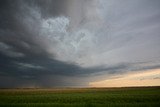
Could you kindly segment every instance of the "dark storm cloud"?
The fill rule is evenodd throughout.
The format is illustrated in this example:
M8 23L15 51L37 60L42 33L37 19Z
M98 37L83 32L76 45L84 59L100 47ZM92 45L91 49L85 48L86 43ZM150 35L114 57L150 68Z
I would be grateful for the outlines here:
M55 74L59 72L60 74L68 69L67 73L71 69L76 69L77 66L71 64L67 64L63 62L48 58L51 56L46 52L46 51L41 41L42 40L36 39L37 34L38 35L37 31L37 27L39 23L36 20L34 16L29 9L35 6L39 9L45 11L41 11L44 16L46 15L44 14L51 15L50 14L54 16L62 14L63 13L57 11L61 10L57 8L59 8L65 7L58 1L60 0L54 1L24 1L14 0L16 1L8 0L1 0L0 7L0 61L1 87L3 87L3 80L7 82L6 83L10 87L12 83L10 83L13 79L16 81L15 84L22 85L19 81L19 79L23 81L26 81L23 77L31 78L35 78L39 76L40 75L49 74L47 73ZM33 29L28 29L25 20L29 21L26 19L28 19L35 22L31 22L28 24L33 24L33 26L31 25ZM50 5L48 4L53 4L53 11L54 9L53 14L48 10L44 10L48 8L52 10ZM34 30L34 24L36 24L36 28ZM9 78L11 79L6 79Z
M73 0L25 0L27 1L19 0L1 0L0 3L0 87L41 87L64 86L86 86L89 80L87 78L90 76L94 76L104 74L110 74L123 73L129 71L143 70L160 68L160 63L158 62L129 63L105 64L89 67L82 67L81 64L75 61L77 57L80 58L89 54L92 55L92 49L96 51L101 52L99 46L104 47L106 42L104 36L100 36L96 38L102 44L96 44L96 39L92 44L92 34L86 30L79 30L77 38L75 37L76 33L72 33L68 36L68 33L65 27L67 26L68 21L65 17L58 18L62 16L69 17L71 20L72 18L70 27L77 28L77 29L82 27L81 24L84 25L84 28L89 25L90 27L90 21L85 25L84 23L91 18L94 21L99 18L91 17L96 15L93 11L89 11L87 14L83 13L85 11L79 7L74 7L74 5L77 6L80 2L74 4ZM123 47L122 42L128 41L128 39L119 37L113 40L117 44L110 42L108 50L117 49ZM59 56L64 55L61 59L69 59L69 61L64 61L57 57L56 51ZM51 31L55 29L60 29L56 27L65 28L60 30L59 32ZM98 58L97 63L107 61ZM89 49L91 45L96 46L96 49L94 48ZM89 58L84 58L84 62L90 59L90 55ZM107 34L101 34L101 31L95 34L103 35ZM74 8L78 8L78 11L73 10ZM66 40L64 36L69 37ZM73 51L71 50L77 50L77 53ZM71 53L76 55L72 57ZM62 49L67 50L65 51L60 51ZM74 38L73 42L70 38ZM77 46L81 46L79 50ZM95 7L93 4L91 8ZM51 37L53 34L55 38ZM73 6L69 5L73 3ZM88 3L88 0L85 2ZM85 15L82 17L80 16ZM63 42L63 44L60 43Z

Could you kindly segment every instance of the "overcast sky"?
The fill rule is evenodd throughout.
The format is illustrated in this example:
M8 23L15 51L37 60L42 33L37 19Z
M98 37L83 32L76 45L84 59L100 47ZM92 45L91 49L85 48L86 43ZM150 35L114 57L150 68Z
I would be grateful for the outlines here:
M0 0L0 87L3 88L28 87L59 87L68 86L66 87L77 86L79 87L88 86L90 82L104 80L116 75L124 75L128 73L135 73L141 71L155 70L160 68L160 0ZM160 81L160 74L159 74L150 79L156 78L156 80Z

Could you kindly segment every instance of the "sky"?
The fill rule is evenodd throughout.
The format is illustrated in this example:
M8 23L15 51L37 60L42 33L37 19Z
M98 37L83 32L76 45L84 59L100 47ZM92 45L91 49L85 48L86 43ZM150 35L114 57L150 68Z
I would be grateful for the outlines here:
M160 86L160 0L0 0L0 88L41 88L64 87L112 87L135 86Z

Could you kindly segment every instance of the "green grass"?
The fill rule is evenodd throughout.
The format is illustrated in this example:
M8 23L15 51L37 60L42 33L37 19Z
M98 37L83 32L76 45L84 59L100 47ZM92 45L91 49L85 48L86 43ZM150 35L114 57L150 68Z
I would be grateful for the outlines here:
M88 88L70 89L72 88L64 89L0 89L0 107L159 107L160 105L160 87L146 87L142 88Z

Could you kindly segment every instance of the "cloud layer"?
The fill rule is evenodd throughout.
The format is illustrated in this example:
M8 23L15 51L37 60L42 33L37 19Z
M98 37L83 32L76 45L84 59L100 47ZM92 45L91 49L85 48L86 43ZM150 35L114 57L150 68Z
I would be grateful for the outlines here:
M157 0L151 1L147 0L135 1L122 0L118 1L110 0L100 0L102 1L94 0L60 0L26 0L28 1L20 0L1 0L0 3L0 82L0 87L38 87L71 86L87 86L90 81L94 81L105 75L105 78L113 74L117 74L141 70L154 69L160 68L160 30L160 2Z

